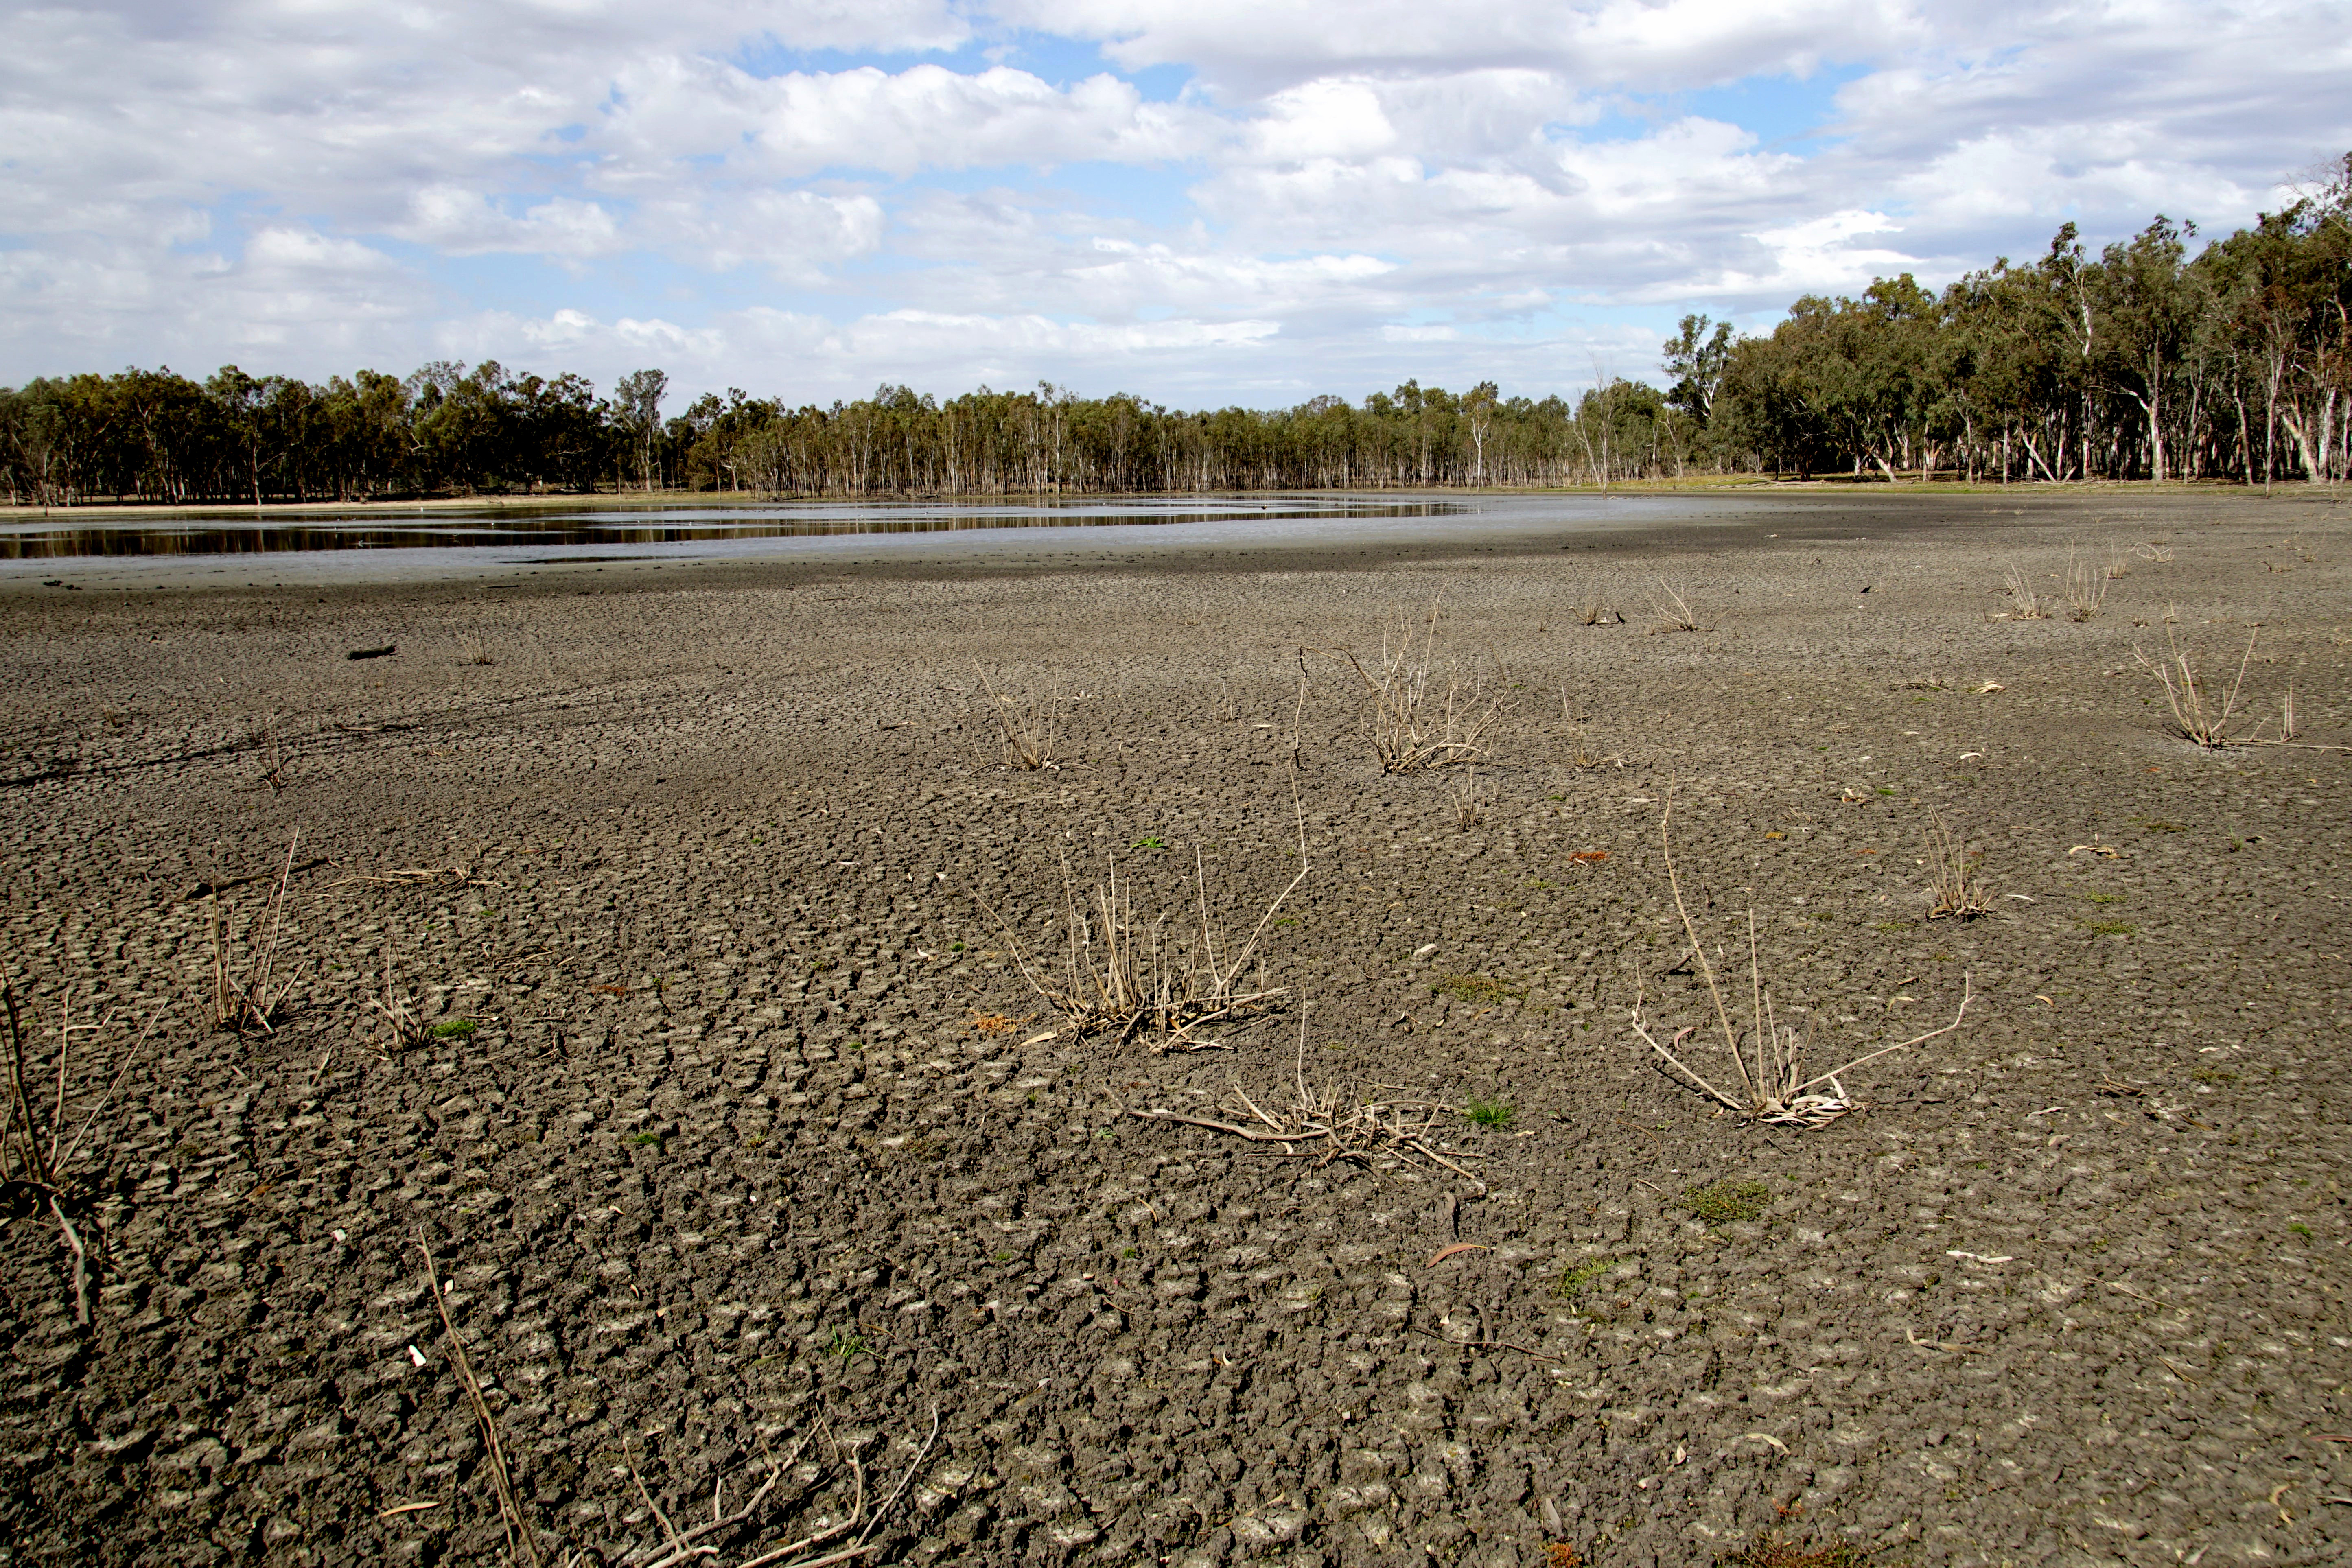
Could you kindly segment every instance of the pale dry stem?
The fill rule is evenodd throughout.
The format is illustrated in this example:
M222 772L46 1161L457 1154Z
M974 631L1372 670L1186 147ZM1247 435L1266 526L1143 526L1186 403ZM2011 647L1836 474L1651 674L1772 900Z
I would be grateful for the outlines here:
M1710 994L1723 1049L1738 1072L1741 1094L1735 1097L1693 1068L1672 1049L1698 1031L1691 1026L1676 1032L1669 1044L1660 1044L1644 1020L1639 989L1629 1020L1634 1032L1657 1056L1696 1087L1729 1110L1748 1119L1785 1125L1819 1127L1853 1109L1855 1102L1840 1081L1842 1076L1879 1058L1957 1031L1973 994L1965 974L1962 997L1950 1024L1857 1057L1828 1071L1806 1076L1803 1058L1806 1047L1794 1028L1777 1023L1769 989L1762 984L1755 912L1748 911L1751 1008L1746 1044L1732 1022L1720 984L1681 893L1667 832L1672 808L1672 784L1661 822L1661 838L1673 899L1684 927L1691 957ZM1825 1084L1832 1093L1815 1092Z
M2198 675L2188 654L2180 648L2173 633L2168 628L2168 654L2162 660L2151 660L2142 650L2134 650L2138 662L2160 680L2177 733L2204 749L2212 750L2246 742L2231 733L2232 724L2245 719L2240 705L2242 684L2260 630L2252 634L2233 683L2216 703L2210 689Z

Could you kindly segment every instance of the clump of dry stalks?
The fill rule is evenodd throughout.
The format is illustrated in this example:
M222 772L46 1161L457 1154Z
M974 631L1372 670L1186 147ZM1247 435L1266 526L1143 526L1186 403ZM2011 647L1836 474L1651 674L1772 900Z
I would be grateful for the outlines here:
M60 1006L53 1095L34 1095L26 1023L13 984L0 984L0 1011L5 1011L7 1039L5 1131L0 1133L0 1178L14 1194L20 1194L49 1211L73 1259L73 1289L78 1323L87 1326L91 1321L89 1292L89 1258L73 1217L84 1209L88 1195L72 1174L74 1161L100 1113L109 1106L163 1015L160 1009L148 1018L102 1095L91 1106L69 1139L66 1138L71 1047L75 1034L102 1031L114 1020L110 1012L93 1023L74 1024L69 1004Z
M2086 622L2099 614L2108 589L2109 578L2122 574L2109 570L2103 570L2095 561L2081 557L2070 550L2064 582L2064 596L2069 607L2069 618L2076 623Z
M1500 689L1490 689L1482 665L1474 658L1465 671L1459 661L1447 661L1441 695L1434 674L1442 599L1433 599L1416 633L1414 620L1401 614L1395 624L1384 629L1377 668L1369 668L1349 650L1339 655L1354 668L1372 702L1370 724L1371 741L1383 772L1403 773L1473 761L1484 754L1486 739L1504 716L1505 696Z
M1672 806L1671 789L1660 827L1672 895L1685 932L1690 954L1711 996L1722 1049L1732 1060L1741 1092L1736 1097L1694 1068L1675 1052L1685 1040L1701 1032L1696 1026L1675 1031L1669 1044L1660 1044L1644 1018L1639 990L1630 1018L1633 1032L1666 1064L1729 1110L1754 1121L1799 1127L1820 1127L1854 1109L1857 1102L1839 1080L1866 1063L1957 1031L1973 994L1964 974L1962 997L1952 1021L1940 1027L1850 1059L1829 1071L1807 1075L1804 1060L1805 1046L1795 1028L1777 1022L1769 990L1762 984L1754 910L1749 910L1751 1016L1745 1039L1732 1022L1720 984L1681 893L1667 834Z
M216 889L209 895L212 965L212 1016L215 1028L243 1033L252 1029L270 1034L294 983L278 970L278 947L286 898L299 836L298 831L290 839L285 861L256 923L260 934L247 943L248 952L241 967L228 955L233 937Z
M1459 784L1448 784L1447 794L1459 829L1467 832L1484 823L1488 797L1479 789L1475 763L1472 763Z
M991 713L999 729L1007 764L1028 771L1059 767L1054 754L1055 742L1049 720L1043 717L1034 699L1024 707L999 694L984 669L974 666L990 700Z
M1142 925L1132 910L1132 880L1120 878L1116 859L1108 859L1104 879L1081 894L1063 859L1062 951L1057 959L1043 957L1024 942L1014 926L975 894L975 899L1002 931L1017 968L1035 994L1066 1021L1062 1027L1076 1040L1111 1032L1122 1044L1149 1026L1162 1051L1215 1048L1217 1043L1196 1040L1192 1032L1209 1024L1245 1015L1286 994L1286 987L1267 986L1259 946L1285 903L1309 873L1302 808L1297 815L1299 872L1263 911L1246 939L1236 944L1219 931L1211 913L1203 855L1196 848L1197 928L1187 937L1175 937L1165 913ZM1255 989L1245 989L1243 976L1256 963Z
M2250 637L2234 681L2218 699L2197 673L2188 653L2180 648L2174 634L2168 628L2168 655L2161 660L2151 660L2142 650L2134 650L2138 663L2160 680L2177 733L2202 748L2211 750L2252 742L2231 733L2233 724L2243 724L2250 716L2239 706L2244 679L2259 634L2258 628Z
M1930 920L1949 918L1966 921L1990 912L1992 890L1969 856L1963 838L1945 823L1939 814L1931 812L1927 850L1931 893Z
M478 632L459 632L456 637L459 663L469 666L490 666L495 662L491 649L486 637Z
M2019 568L2011 565L2006 571L2006 590L2011 602L2011 618L2025 620L2046 618L2047 613L2035 591Z
M1701 629L1696 616L1684 596L1661 576L1652 598L1652 609L1654 620L1650 631L1654 634L1664 632L1696 632Z
M1435 1149L1436 1129L1458 1110L1392 1086L1374 1085L1358 1091L1310 1087L1304 1075L1306 1021L1302 1013L1294 1074L1294 1103L1267 1111L1234 1080L1229 1080L1223 1118L1194 1116L1160 1106L1125 1110L1131 1118L1200 1127L1279 1149L1281 1156L1311 1159L1318 1169L1338 1160L1373 1167L1384 1162L1451 1171L1486 1189L1482 1179L1457 1162L1484 1156Z

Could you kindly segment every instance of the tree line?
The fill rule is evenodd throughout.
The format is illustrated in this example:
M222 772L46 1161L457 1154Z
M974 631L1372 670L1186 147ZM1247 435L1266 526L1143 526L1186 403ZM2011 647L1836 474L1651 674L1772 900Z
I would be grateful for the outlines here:
M16 504L352 500L684 487L766 496L865 497L1306 489L1592 485L1712 473L2052 482L2087 479L2335 481L2352 474L2352 153L2324 187L2192 252L2195 226L2159 218L2094 254L2071 223L2031 262L1997 261L1936 291L1906 275L1876 280L1859 299L1803 297L1769 333L1745 335L1696 314L1662 347L1663 386L1602 373L1577 399L1504 397L1491 381L1461 394L1409 382L1356 403L1325 395L1287 409L1178 411L1124 393L1086 399L1047 384L1022 393L982 389L943 401L887 384L868 398L799 406L731 389L663 417L667 375L643 369L602 396L586 378L436 362L404 378L372 370L315 384L225 367L201 383L164 369L38 379L0 393L0 487Z

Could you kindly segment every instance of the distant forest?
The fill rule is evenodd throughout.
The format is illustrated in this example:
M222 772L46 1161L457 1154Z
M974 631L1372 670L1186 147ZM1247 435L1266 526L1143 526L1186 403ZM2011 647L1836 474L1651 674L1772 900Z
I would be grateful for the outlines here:
M436 362L404 378L369 370L316 384L226 367L201 383L165 369L45 378L0 393L0 487L17 503L318 501L667 488L825 497L1413 487L1550 487L1729 474L2039 482L2093 479L2340 481L2352 473L2352 153L2325 189L2198 249L2195 226L2163 219L2092 255L2071 223L2029 264L1999 261L1935 291L1905 276L1876 280L1859 299L1801 298L1769 335L1743 335L1696 315L1662 348L1662 384L1608 376L1577 399L1504 397L1491 381L1461 393L1410 383L1355 404L1326 395L1287 409L1180 412L1124 394L1085 399L1047 384L1022 393L982 389L944 401L887 384L867 399L797 406L730 389L664 417L665 374L640 370L602 397L588 380Z

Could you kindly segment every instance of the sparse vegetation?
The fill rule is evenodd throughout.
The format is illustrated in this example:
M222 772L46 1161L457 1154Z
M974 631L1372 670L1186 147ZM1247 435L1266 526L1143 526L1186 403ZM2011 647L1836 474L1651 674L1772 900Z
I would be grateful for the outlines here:
M989 700L991 715L998 727L1007 764L1026 771L1035 771L1057 766L1050 721L1034 700L1024 706L1000 695L986 671L975 664L975 669Z
M2006 572L2007 593L2011 601L2011 617L2019 620L2035 620L2046 617L2047 612L2042 606L2038 594L2019 568L2011 566Z
M1472 1096L1466 1100L1464 1114L1474 1125L1488 1128L1501 1128L1507 1126L1515 1115L1515 1107L1499 1100Z
M1659 577L1652 597L1653 623L1651 632L1697 632L1700 628L1696 615L1682 594L1670 584L1664 577Z
M1818 1547L1792 1542L1768 1530L1742 1547L1717 1558L1720 1568L1866 1568L1869 1554L1862 1549L1845 1542Z
M1696 1218L1709 1225L1750 1221L1759 1218L1768 1209L1774 1194L1769 1185L1758 1180L1723 1180L1708 1184L1689 1186L1683 1194L1683 1205Z

